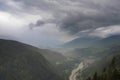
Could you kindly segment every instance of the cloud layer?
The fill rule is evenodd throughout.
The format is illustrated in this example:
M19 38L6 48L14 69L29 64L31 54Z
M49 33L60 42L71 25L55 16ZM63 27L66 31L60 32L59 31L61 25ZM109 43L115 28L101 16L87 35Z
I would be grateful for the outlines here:
M120 1L118 0L83 0L74 0L76 1L70 0L66 0L68 1L62 0L10 0L8 3L7 0L1 0L1 10L9 10L6 8L11 7L11 10L17 10L21 9L21 10L30 14L37 14L37 16L40 12L40 16L44 17L43 18L43 20L38 20L34 26L40 26L44 24L51 23L57 24L61 29L69 31L72 34L74 34L80 31L90 29L95 29L101 27L107 27L113 25L119 25L120 21ZM47 15L43 15L44 13Z
M19 32L23 36L21 38L25 39L26 41L33 42L29 40L36 37L36 41L39 41L36 44L42 39L41 44L42 42L42 40L45 44L48 41L55 42L55 44L65 42L80 36L98 36L103 37L114 34L119 34L120 30L120 0L0 0L0 13L1 17L0 21L3 23L0 23L1 28L0 26L1 31L0 34L6 33L9 34L14 35ZM30 27L30 29L29 30L25 27ZM30 33L31 37L27 37ZM46 42L44 42L45 41L46 39Z
M44 22L39 20L37 22L38 25L35 26L40 26L40 24L44 24L51 23L57 24L62 30L66 30L67 31L71 34L75 34L81 31L85 30L92 29L92 30L100 27L108 27L114 25L119 25L120 23L120 4L119 6L120 2L119 0L86 0L74 0L76 1L70 0L66 0L68 1L62 0L35 0L37 1L31 0L24 0L20 1L23 2L25 6L31 8L35 8L43 12L47 13L53 17L46 20L45 17L46 16L43 16Z

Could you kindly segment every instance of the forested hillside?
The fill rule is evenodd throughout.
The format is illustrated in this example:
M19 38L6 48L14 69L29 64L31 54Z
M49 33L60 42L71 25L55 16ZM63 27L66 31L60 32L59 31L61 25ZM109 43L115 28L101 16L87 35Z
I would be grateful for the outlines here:
M85 80L120 80L120 64L117 63L120 63L119 58L120 60L120 56L118 57L114 57L109 65L103 69L102 73L97 73L96 71L92 77L89 77ZM118 68L118 66L119 66L119 67Z
M31 49L33 47L25 44L23 44L15 41L5 40L0 40L0 80L63 80L57 73L55 69L41 54L36 51Z

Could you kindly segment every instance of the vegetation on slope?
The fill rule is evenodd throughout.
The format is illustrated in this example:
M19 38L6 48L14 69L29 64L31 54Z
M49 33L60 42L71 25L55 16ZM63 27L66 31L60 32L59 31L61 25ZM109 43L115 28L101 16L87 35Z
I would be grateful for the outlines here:
M0 80L63 80L56 72L55 68L39 53L37 51L30 49L33 47L31 46L17 42L13 41L5 40L0 40Z
M95 74L94 73L93 77L89 77L85 80L120 80L120 67L117 67L116 64L116 58L113 58L111 62L108 67L104 68L102 73L100 74L99 75L96 71ZM119 58L120 58L120 57L119 56Z

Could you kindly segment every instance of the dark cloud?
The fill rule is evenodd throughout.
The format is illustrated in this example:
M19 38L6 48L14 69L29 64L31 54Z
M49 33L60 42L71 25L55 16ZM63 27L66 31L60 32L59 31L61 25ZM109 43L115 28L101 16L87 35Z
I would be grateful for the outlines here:
M28 9L29 10L30 8L30 10L34 8L39 9L37 10L49 11L54 10L56 7L55 0L15 0L13 1L23 3L23 6L25 10Z
M36 26L40 26L45 24L45 21L38 20L36 24L34 25Z
M36 27L40 27L44 25L45 23L46 25L46 22L41 20L39 20L34 24L35 23L30 23L29 25L30 29L32 29Z
M93 15L91 16L82 14L81 16L81 14L76 16L77 15L73 16L70 16L62 20L61 21L60 27L63 29L70 31L71 34L74 34L79 32L80 31L86 30L89 29L95 29L101 27L108 27L112 25L116 25L120 24L120 17L119 13L114 13L110 12L112 13L105 12L101 12L101 14L99 13L100 14L95 16ZM103 13L105 14L102 14Z
M86 3L85 5L86 5L87 8L86 8L82 11L86 11L87 12L79 12L78 10L78 13L72 13L72 16L71 13L68 13L68 16L66 17L62 20L61 20L60 24L61 23L60 27L65 30L68 30L71 34L75 34L81 31L86 30L90 30L91 28L91 30L101 27L108 27L114 25L119 25L120 23L120 8L119 10L120 5L117 4L120 4L120 1L118 0L106 0L106 4L105 2L99 2L99 0L97 4L97 0L96 1L96 3L93 3L89 1L84 0L84 4L85 2L86 1L87 5ZM89 10L86 10L86 9L87 9Z
M67 41L69 41L81 36L91 36L91 37L95 36L106 37L110 35L116 34L120 34L120 0L0 0L0 33L1 35L14 36L9 38L12 39L16 39L23 42L38 46L39 44L46 45L58 45ZM31 29L35 27L41 27L38 29L30 30L27 25L28 25Z
M108 27L114 25L119 25L120 23L120 0L13 0L13 1L22 3L23 4L22 6L24 11L27 12L28 10L32 12L30 13L34 13L35 11L32 9L37 9L37 10L47 14L49 15L49 14L53 16L53 19L48 20L44 18L46 18L46 16L42 16L43 18L44 20L43 21L39 20L36 22L36 24L31 23L30 25L33 26L40 26L48 23L52 23L58 25L62 30L67 31L71 34L75 34L81 32L79 31L89 30L93 30L100 27ZM38 13L36 12L38 14L40 13L38 11Z

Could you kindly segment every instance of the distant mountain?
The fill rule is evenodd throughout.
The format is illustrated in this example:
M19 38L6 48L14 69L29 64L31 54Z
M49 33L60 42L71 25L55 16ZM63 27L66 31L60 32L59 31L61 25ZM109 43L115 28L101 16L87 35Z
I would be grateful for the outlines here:
M104 46L109 46L120 45L120 35L113 35L111 36L110 36L101 40L96 43L97 45Z
M19 42L8 40L2 40L1 38L0 43L0 80L63 80L57 73L54 67L42 56L39 52L34 49L36 48Z
M117 61L116 66L118 68L120 68L120 35L113 35L109 36L105 38L98 38L94 37L90 38L91 37L85 38L78 38L73 40L69 42L64 44L62 47L66 49L66 48L70 48L72 50L70 50L64 54L67 54L70 58L75 59L79 61L81 60L86 61L87 67L87 68L83 70L82 74L82 76L80 72L80 77L86 78L94 75L95 72L101 73L105 67L109 66L109 65L114 56L117 57ZM96 80L98 79L93 79ZM88 80L90 80L89 78Z
M110 36L105 38L91 37L83 37L75 39L66 43L62 45L62 47L67 48L85 48L95 46L95 47L98 46L109 46L116 45L120 44L120 35L112 35Z
M85 48L90 46L96 42L97 41L101 39L102 38L94 37L79 37L81 38L77 38L62 45L62 47L71 48Z

